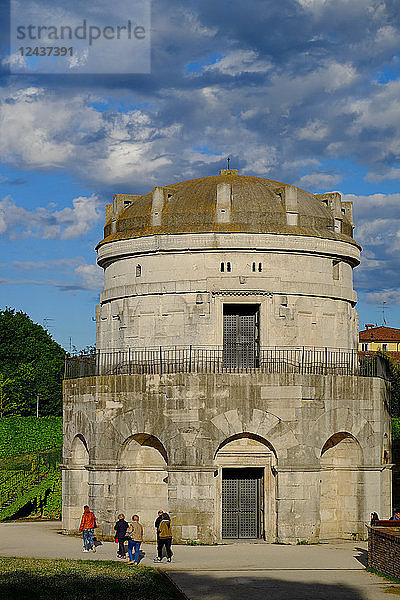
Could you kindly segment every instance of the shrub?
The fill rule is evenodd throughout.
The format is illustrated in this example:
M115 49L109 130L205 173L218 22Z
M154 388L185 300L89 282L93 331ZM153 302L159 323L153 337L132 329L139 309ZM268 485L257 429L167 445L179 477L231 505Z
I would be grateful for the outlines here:
M0 459L9 456L31 452L48 450L48 449L62 446L62 418L53 416L43 417L31 417L8 417L0 419Z

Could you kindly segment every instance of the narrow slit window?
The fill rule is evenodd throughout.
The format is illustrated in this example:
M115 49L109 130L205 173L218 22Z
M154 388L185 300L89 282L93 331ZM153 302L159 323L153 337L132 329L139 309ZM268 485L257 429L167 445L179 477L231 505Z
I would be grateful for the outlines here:
M258 271L261 272L262 272L262 263L260 263L262 262L258 263Z
M231 263L229 262L227 262L227 272L231 272Z
M220 264L220 271L223 272L225 271L225 265L222 261Z
M334 260L333 261L332 269L333 279L335 280L339 280L340 278L340 261Z
M141 265L137 264L139 265L136 265L136 277L140 277L142 273L142 269Z
M256 270L256 264L254 261L252 264L252 271L255 272Z

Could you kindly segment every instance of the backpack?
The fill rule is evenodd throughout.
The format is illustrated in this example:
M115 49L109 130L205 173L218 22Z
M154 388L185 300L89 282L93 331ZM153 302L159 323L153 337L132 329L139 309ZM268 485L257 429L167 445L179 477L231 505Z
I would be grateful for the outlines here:
M170 525L170 521L164 520L160 522L159 529L159 535L160 539L163 539L172 537L172 534Z

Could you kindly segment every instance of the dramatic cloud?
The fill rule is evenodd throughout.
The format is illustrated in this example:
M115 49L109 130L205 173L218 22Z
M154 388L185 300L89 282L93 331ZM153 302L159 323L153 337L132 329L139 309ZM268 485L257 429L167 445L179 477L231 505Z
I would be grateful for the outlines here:
M251 173L289 181L302 181L316 192L340 182L341 175L326 164L332 159L348 159L365 166L370 182L400 179L399 153L400 125L400 83L395 75L400 37L399 15L391 1L353 2L349 0L287 0L283 3L255 0L243 5L205 0L201 3L172 0L167 12L155 1L153 13L153 63L151 76L129 79L89 78L86 90L84 81L71 78L69 90L36 86L4 90L0 99L0 159L20 169L66 169L93 186L124 186L127 191L141 191L160 183L217 172L223 157L230 154L237 168ZM299 161L320 163L317 174L299 166Z
M400 210L400 194L378 194L359 196L348 194L343 196L341 200L353 202L356 225L355 237L363 248L361 263L355 272L356 285L366 302L373 304L378 304L384 301L393 304L400 304Z
M158 185L217 173L230 155L232 169L291 183L315 192L344 188L389 192L400 179L400 13L396 0L250 0L244 4L227 0L169 0L168 4L155 0L152 4L152 74L136 76L56 77L8 78L0 90L0 158L5 168L0 177L0 185L20 184L38 173L67 176L81 185L72 202L50 206L46 190L38 208L7 196L0 203L0 233L8 245L15 239L38 243L82 243L69 254L86 256L82 262L56 263L58 254L47 261L44 249L35 266L33 258L12 254L10 279L17 280L22 270L32 271L31 280L39 285L57 285L64 291L100 289L101 273L91 262L84 239L94 226L99 230L103 215L98 198L116 192L143 193ZM360 298L368 302L399 302L400 276L400 194L345 195L343 199L355 201L356 239L363 245L362 264L354 273ZM71 0L68 8L79 16L79 2ZM9 59L15 67L22 58L15 56ZM39 278L47 270L45 283Z

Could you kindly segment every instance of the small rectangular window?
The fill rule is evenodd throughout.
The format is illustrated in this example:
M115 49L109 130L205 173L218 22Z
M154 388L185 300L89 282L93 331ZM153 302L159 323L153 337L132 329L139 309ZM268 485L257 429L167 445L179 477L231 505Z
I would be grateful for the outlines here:
M252 271L255 272L256 270L256 264L254 261L252 264Z
M333 272L332 272L334 281L335 280L339 280L340 278L340 261L338 260L333 260Z
M231 272L231 263L229 262L227 262L227 272Z
M387 351L388 349L388 344L386 343L382 343L382 349L383 351Z
M220 271L223 272L225 271L225 265L222 261L220 264Z
M262 272L262 264L260 261L258 264L258 271L261 272Z
M140 266L139 263L136 267L136 277L140 277L142 272L141 264Z

